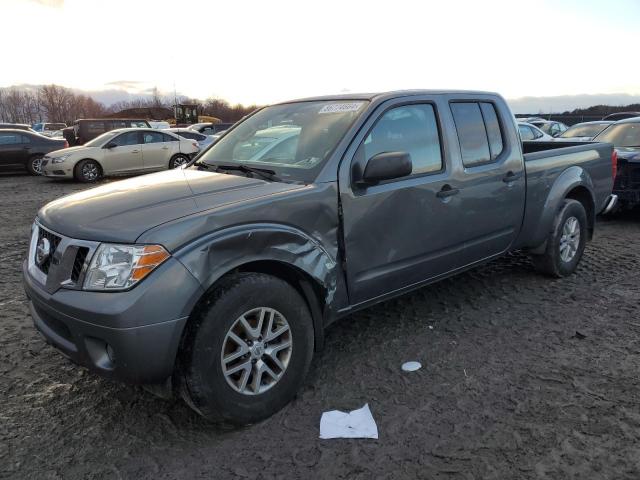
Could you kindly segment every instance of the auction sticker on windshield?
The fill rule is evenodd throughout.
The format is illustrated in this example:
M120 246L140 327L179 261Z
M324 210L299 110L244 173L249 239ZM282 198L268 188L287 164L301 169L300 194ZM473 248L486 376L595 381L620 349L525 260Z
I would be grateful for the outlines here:
M321 114L339 113L354 112L359 110L364 102L352 102L346 103L342 102L342 103L327 104L320 109L318 113Z

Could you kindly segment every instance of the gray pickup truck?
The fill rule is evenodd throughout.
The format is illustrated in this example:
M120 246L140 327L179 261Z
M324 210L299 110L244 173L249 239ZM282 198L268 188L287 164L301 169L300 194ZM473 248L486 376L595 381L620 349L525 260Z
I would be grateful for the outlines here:
M594 228L596 214L614 206L612 145L604 143L521 143L514 118L503 98L490 92L402 91L389 93L323 97L288 102L262 108L236 125L185 168L119 181L58 199L41 208L34 223L29 252L24 264L24 282L36 328L52 344L76 362L106 376L140 384L170 385L204 418L247 424L263 419L284 406L302 385L314 352L322 347L324 328L338 318L490 260L514 249L527 250L539 271L559 278L574 272Z

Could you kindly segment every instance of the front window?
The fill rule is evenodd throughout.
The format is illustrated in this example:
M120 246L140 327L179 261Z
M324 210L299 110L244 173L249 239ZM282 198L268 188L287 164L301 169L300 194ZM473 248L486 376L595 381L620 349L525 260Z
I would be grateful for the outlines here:
M583 125L576 125L569 128L563 133L560 136L560 138L568 138L587 137L592 138L594 137L606 128L610 124L587 124Z
M278 105L265 108L250 117L224 136L200 157L200 161L209 165L234 165L245 164L249 166L274 170L279 177L286 180L308 182L313 180L354 121L364 111L367 101L323 101L301 102Z
M616 147L640 147L640 123L629 123L625 124L613 125L597 136L596 140L598 141L611 143Z

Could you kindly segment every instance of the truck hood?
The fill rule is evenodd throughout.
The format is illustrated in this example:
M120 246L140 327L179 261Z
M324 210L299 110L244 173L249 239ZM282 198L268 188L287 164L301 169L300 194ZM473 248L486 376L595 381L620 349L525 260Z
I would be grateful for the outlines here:
M166 222L210 209L252 200L257 198L300 189L303 185L274 182L234 175L189 169L179 169L122 180L60 198L44 206L38 213L38 219L45 227L69 237L85 240L132 243L145 231Z

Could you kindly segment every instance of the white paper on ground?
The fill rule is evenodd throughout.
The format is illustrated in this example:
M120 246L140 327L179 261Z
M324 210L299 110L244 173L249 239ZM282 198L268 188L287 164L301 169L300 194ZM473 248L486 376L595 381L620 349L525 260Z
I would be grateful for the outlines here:
M417 370L421 368L422 366L420 362L414 361L404 363L401 367L403 371L408 372L412 372Z
M335 410L323 413L320 422L320 439L346 438L369 438L378 439L378 433L377 426L367 403L362 408L349 412L344 412Z

